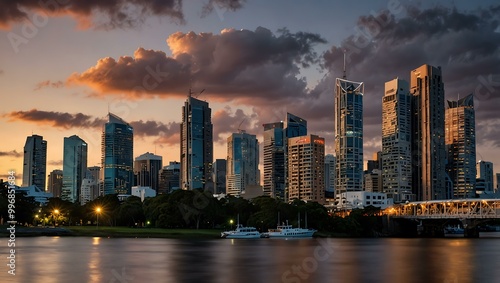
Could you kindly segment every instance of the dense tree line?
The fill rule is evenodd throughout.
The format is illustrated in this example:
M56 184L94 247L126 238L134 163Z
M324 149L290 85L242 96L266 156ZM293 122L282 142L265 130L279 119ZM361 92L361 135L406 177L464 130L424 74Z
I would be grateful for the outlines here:
M382 229L380 217L377 217L378 209L371 207L361 210L353 210L348 217L342 217L329 214L326 208L318 203L295 200L289 204L278 199L262 196L249 200L228 196L219 200L206 191L196 190L187 191L183 190L178 190L168 194L159 195L153 198L147 198L142 203L140 198L132 196L121 202L116 195L106 195L89 202L83 206L56 198L51 198L45 206L39 206L33 199L20 194L16 194L16 220L20 223L35 225L96 225L97 221L104 226L155 227L159 228L226 229L234 228L238 222L246 226L252 226L261 231L266 231L271 228L275 228L279 224L288 223L295 227L299 226L299 220L301 227L314 228L326 234L332 234L350 236L371 236L379 234ZM6 188L1 188L0 205L1 216L6 220L7 195Z

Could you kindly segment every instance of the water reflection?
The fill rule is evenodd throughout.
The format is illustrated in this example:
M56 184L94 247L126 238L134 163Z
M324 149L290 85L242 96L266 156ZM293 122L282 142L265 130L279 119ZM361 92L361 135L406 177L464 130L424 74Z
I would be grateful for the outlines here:
M37 237L33 238L20 238L16 247L16 278L5 273L0 275L0 282L286 282L339 282L346 283L369 282L441 282L445 283L496 282L500 272L496 265L500 258L498 239L309 239L291 240L265 239L243 240L208 240L80 238L66 237ZM2 238L0 244L7 246L7 242Z

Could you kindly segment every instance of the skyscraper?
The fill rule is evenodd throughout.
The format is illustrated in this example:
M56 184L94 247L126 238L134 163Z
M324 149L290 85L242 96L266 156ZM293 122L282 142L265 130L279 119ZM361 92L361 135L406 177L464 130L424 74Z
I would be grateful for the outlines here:
M493 171L493 163L487 161L479 160L476 165L477 176L475 177L479 180L484 184L484 193L490 194L495 192L493 186L494 182Z
M62 170L54 169L48 176L48 186L47 190L48 192L53 194L53 197L57 197L57 198L61 197L61 193L63 182L63 172Z
M447 101L448 107L445 112L445 142L448 159L448 163L446 167L448 174L452 181L453 185L453 198L467 198L474 197L475 193L476 173L476 150L475 127L475 112L474 108L473 95L471 94L456 101Z
M46 169L47 147L47 141L43 140L43 137L38 135L33 135L27 137L24 149L23 176L23 187L35 185L40 189L44 191L46 188Z
M78 201L80 194L80 189L82 185L82 181L85 177L87 169L87 143L76 135L64 138L63 165L63 185L61 195L61 199L73 202Z
M274 123L263 124L264 130L263 137L264 141L263 148L263 185L264 195L270 196L284 200L285 196L285 136L283 122L278 122Z
M286 137L289 138L308 135L307 134L307 121L304 119L294 115L290 113L287 113L286 119L284 124Z
M102 156L101 160L103 168L104 195L113 194L131 194L131 188L133 184L133 130L132 126L114 114L108 113L109 120L104 126L102 137Z
M412 97L412 180L413 193L419 201L445 199L446 195L446 162L447 158L445 149L444 112L444 86L442 80L441 69L425 64L416 69L411 71L410 90Z
M305 201L313 201L321 204L325 204L325 175L324 171L325 155L325 143L324 139L315 135L309 135L305 136L301 136L288 139L288 171L288 200L298 199Z
M335 99L335 144L336 166L336 195L349 191L361 191L363 188L363 103L364 83L360 82L356 82L345 80L345 74L343 79L336 78Z
M227 164L226 159L216 159L214 163L213 170L214 192L215 193L217 194L226 193L226 172Z
M392 198L396 203L408 200L413 200L412 193L412 172L411 125L411 98L407 81L396 78L385 83L385 92L383 97L382 108L382 168L378 168L382 171L382 187L388 198Z
M248 134L244 132L234 133L227 139L227 155L226 178L226 191L228 195L240 196L247 186L260 185L259 179L260 175L258 167L259 163L259 144L255 135Z
M212 189L213 184L212 179L213 145L213 126L211 120L211 110L208 103L197 99L189 95L182 110L181 138L181 148L180 153L181 167L180 182L181 188L185 190L200 189Z
M162 157L148 152L147 152L135 158L134 165L134 173L137 180L135 186L149 187L158 192L159 176L159 172L162 168Z
M325 188L326 192L331 196L328 197L334 198L335 186L335 168L336 160L335 156L331 154L327 154L326 156L325 154L325 174L324 172L325 178Z

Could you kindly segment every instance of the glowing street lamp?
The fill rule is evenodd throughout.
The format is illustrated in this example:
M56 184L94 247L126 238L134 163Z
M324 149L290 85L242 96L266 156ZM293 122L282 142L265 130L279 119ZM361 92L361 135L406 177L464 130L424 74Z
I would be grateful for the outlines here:
M56 227L57 225L57 220L59 212L58 208L57 210L56 208L53 212L55 216L54 226Z
M97 231L99 226L98 217L101 211L101 209L102 208L98 207L96 209L97 225Z
M233 220L231 218L230 222L231 226L231 230L232 230Z

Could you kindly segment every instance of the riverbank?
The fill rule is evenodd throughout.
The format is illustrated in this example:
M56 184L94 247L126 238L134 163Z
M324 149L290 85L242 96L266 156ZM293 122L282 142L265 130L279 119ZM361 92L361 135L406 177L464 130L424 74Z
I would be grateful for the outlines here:
M51 227L18 227L16 229L16 237L49 236L76 236L99 237L110 237L114 238L118 237L133 238L200 238L220 238L221 230L215 229L172 229L150 228L109 227L107 226L103 226L98 228L94 226L77 226L59 227L55 228ZM2 227L0 231L0 235L4 236L8 236L9 231Z

